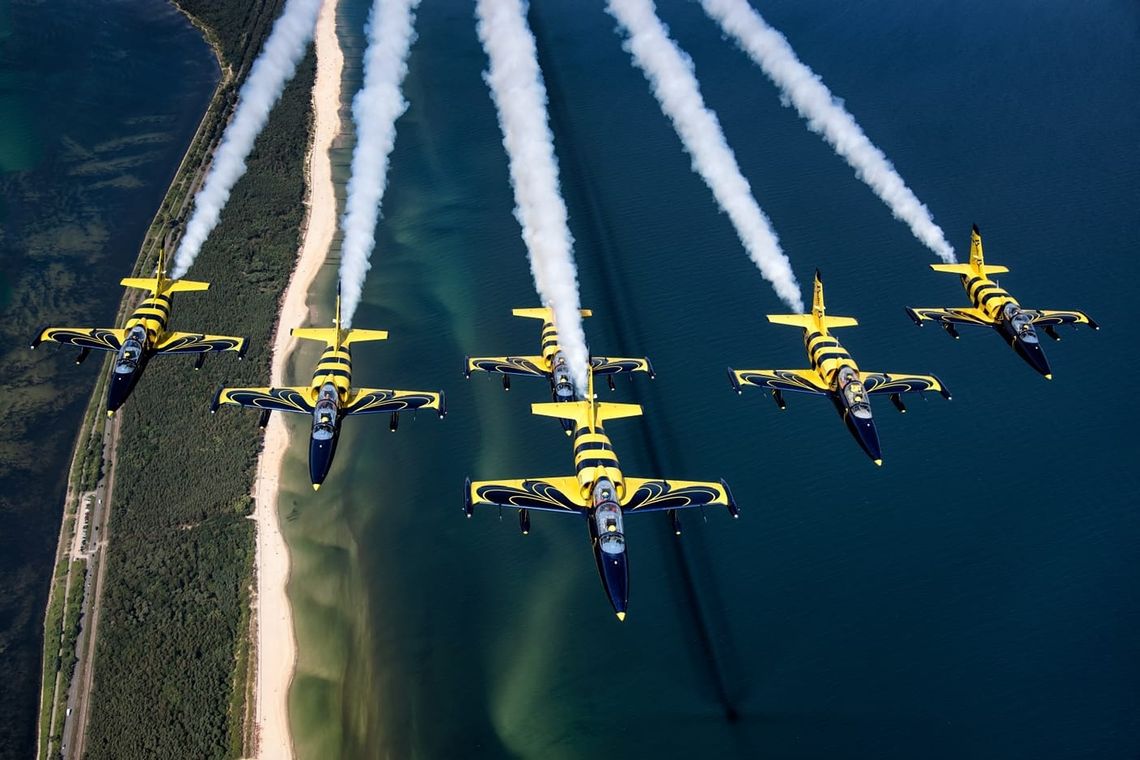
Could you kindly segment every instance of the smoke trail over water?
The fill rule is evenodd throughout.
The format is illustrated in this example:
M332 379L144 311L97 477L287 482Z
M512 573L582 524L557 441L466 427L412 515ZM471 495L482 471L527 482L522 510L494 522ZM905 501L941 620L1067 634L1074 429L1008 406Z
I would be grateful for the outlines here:
M274 24L271 33L240 91L237 105L232 118L226 128L204 183L194 200L194 210L176 254L172 276L176 278L184 275L193 263L206 239L215 226L235 184L246 171L245 161L286 84L291 78L313 35L321 0L288 0L280 18Z
M582 324L576 270L572 252L573 240L567 224L567 210L559 189L559 173L546 109L547 95L537 62L535 40L525 21L521 0L477 0L478 35L491 63L485 75L497 110L506 148L516 204L515 215L521 225L537 290L545 305L552 309L561 342L579 394L586 390L588 353Z
M625 44L635 63L645 74L663 111L672 122L693 162L693 166L713 192L718 204L729 216L745 249L782 300L797 312L804 311L799 286L769 222L752 195L749 184L743 176L729 147L714 113L705 106L690 60L669 37L650 0L608 0L607 10L630 35Z
M942 230L933 220L929 211L906 185L882 151L872 144L854 118L832 94L815 73L798 59L785 37L773 28L744 0L700 0L706 13L718 22L725 33L733 37L737 43L781 90L786 105L790 102L807 122L810 129L821 135L890 209L894 217L906 223L916 237L946 263L954 262L956 257Z
M414 38L414 12L420 0L375 0L371 10L367 29L368 45L364 58L364 74L362 86L353 99L353 114L357 140L353 154L350 179L347 186L346 210L340 222L344 233L340 271L342 298L342 321L350 327L361 296L375 242L375 233L386 183L386 175L396 136L395 122L408 106L400 88L408 71L407 58Z

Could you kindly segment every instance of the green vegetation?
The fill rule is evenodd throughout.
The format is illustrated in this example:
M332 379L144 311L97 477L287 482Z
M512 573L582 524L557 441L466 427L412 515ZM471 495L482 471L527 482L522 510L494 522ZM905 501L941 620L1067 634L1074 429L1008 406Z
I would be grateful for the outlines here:
M303 161L308 139L314 60L310 54L285 92L249 160L247 173L236 187L218 225L193 268L193 277L213 282L211 293L179 295L171 328L242 334L251 338L245 362L227 356L208 360L201 372L192 371L192 361L156 359L124 409L117 455L106 579L96 651L95 682L86 752L90 758L233 757L244 752L244 704L249 676L249 598L252 584L253 534L250 493L260 438L255 415L208 414L212 392L223 383L258 384L268 378L270 345L281 296L295 260L303 217L304 181ZM248 42L225 34L249 28L248 14L221 1L180 1L181 7L217 32L210 36L222 52L243 49ZM277 7L253 14L271 21ZM189 184L183 177L171 190L184 193ZM177 207L168 199L163 212Z

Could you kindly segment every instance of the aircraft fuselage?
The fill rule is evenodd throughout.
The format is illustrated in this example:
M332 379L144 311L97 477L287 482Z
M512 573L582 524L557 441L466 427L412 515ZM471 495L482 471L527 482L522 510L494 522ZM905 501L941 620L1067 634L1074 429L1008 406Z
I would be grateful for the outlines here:
M126 401L142 376L149 361L159 337L166 331L172 304L172 294L159 292L144 299L124 325L128 336L116 354L111 371L108 393L107 408L108 415L114 414Z
M1030 316L1024 313L1020 303L986 275L961 275L963 286L972 304L993 321L993 328L1029 366L1045 377L1051 377L1052 371L1040 342L1040 338Z
M881 449L868 394L859 379L859 368L850 355L827 329L817 326L805 331L804 343L813 368L829 387L829 397L851 435L872 460L881 461Z
M347 400L351 385L351 350L348 345L326 347L312 376L311 390L314 407L310 437L309 463L311 482L316 490L323 483L331 468L340 434L341 407Z

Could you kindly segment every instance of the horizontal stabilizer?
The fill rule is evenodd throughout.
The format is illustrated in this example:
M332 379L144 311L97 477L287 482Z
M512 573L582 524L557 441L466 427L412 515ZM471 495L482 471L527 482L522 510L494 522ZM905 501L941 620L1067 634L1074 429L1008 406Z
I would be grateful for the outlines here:
M389 332L381 330L361 329L349 329L344 335L342 341L342 345L348 345L354 342L365 342L386 340Z
M579 425L591 425L591 409L592 405L590 401L583 400L574 402L549 402L532 404L532 414L570 420ZM606 420L638 416L642 414L642 407L636 404L614 403L597 403L594 407L594 423L599 424Z
M931 264L930 266L934 271L946 273L958 274L963 276L978 275L1002 274L1010 271L1007 267L999 265L984 264L980 273L970 264Z
M337 345L338 333L337 328L295 328L290 331L291 336L301 339L323 342L330 346ZM345 331L340 331L340 345L348 345L354 342L379 341L387 339L388 335L387 331L360 329L353 329Z
M123 278L120 284L124 287L148 291L154 294L161 292L173 293L179 292L207 291L211 285L206 282L183 280L172 281L158 278Z
M537 319L550 322L553 322L552 311L550 308L542 307L536 308L516 308L512 310L512 314L517 317ZM591 310L587 309L581 309L580 313L582 317L588 317L592 316Z
M768 320L773 323L798 327L806 330L814 328L817 323L815 315L767 315ZM856 318L837 316L822 316L817 322L827 329L858 326Z

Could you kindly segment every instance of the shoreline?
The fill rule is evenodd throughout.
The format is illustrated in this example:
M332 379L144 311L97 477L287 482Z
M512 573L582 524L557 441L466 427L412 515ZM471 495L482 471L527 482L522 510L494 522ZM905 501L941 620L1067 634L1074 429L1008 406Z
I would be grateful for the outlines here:
M278 487L290 436L280 413L271 416L265 432L254 485L256 536L255 570L257 591L252 615L256 649L255 726L255 758L293 757L294 746L289 724L288 696L297 658L297 646L287 588L290 571L290 559L278 516ZM317 66L312 99L314 118L313 137L305 165L308 183L307 212L302 233L303 240L295 267L281 303L273 347L270 383L274 386L283 386L286 364L297 342L289 335L292 327L301 325L308 315L308 291L326 258L337 228L335 187L333 183L330 150L340 131L340 90L344 60L336 32L337 0L324 0L314 38Z

